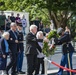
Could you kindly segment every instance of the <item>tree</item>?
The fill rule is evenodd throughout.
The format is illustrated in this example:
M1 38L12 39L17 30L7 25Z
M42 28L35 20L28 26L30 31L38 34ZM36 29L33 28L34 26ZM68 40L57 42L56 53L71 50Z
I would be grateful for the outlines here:
M60 27L61 25L64 29L65 27L66 26L68 21L72 15L73 15L76 10L75 7L76 9L76 1L74 0L0 0L0 2L3 2L5 4L1 5L0 10L8 10L19 11L23 11L24 10L29 12L30 14L30 19L35 19L31 17L38 16L40 17L44 20L46 20L46 18L49 23L51 19L52 21L53 19L53 22L56 28Z
M0 0L0 3L4 2L4 5L1 5L0 10L8 10L17 11L21 11L25 9L26 7L25 3L26 4L25 0L21 1L23 0Z
M0 10L5 10L4 6L5 8L5 2L2 0L0 0Z
M69 23L70 27L69 25L72 35L71 33L72 38L76 41L76 13L74 13L74 16L73 14L69 21Z
M75 10L76 6L76 4L75 0L26 0L27 4L28 7L28 5L35 6L32 8L38 8L35 10L39 10L39 8L42 12L42 9L46 9L48 12L48 17L50 21L52 19L56 28L60 27L61 25L64 29L67 24L67 22L72 15ZM45 11L44 13L46 13Z

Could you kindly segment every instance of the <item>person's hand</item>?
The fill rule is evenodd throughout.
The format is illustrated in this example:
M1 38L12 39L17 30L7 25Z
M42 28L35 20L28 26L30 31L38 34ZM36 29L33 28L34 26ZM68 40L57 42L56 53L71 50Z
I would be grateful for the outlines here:
M69 32L69 34L71 34L70 30L66 25L65 30L65 32Z
M18 43L18 40L15 40L15 43Z
M52 44L52 48L55 48L55 46L56 45Z
M45 42L49 42L49 38L48 40L45 36L44 41Z
M56 45L52 44L51 45L49 48L49 50L51 50L55 48L55 46Z
M7 57L5 56L7 55L3 55L3 58Z

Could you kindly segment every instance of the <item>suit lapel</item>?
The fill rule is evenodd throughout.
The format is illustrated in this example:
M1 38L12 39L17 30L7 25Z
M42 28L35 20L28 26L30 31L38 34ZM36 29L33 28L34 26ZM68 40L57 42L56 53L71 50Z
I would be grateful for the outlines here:
M11 31L12 36L15 40L16 38L13 31L11 30Z

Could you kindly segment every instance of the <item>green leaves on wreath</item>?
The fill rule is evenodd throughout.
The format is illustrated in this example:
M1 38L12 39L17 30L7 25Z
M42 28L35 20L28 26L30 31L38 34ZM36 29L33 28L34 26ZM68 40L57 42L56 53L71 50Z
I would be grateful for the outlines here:
M49 50L48 42L44 42L43 45L43 51L42 49L43 53L47 56L52 55L55 53L55 48L51 48L53 49ZM51 30L47 36L48 39L50 40L55 37L59 37L59 36L56 31L57 30L52 30L52 32Z
M47 37L50 41L51 38L58 37L57 31L55 30L51 30L53 31L50 31Z
M44 42L43 49L44 50L42 50L44 54L48 57L49 55L53 55L55 51L55 48L49 49L48 43L46 42Z

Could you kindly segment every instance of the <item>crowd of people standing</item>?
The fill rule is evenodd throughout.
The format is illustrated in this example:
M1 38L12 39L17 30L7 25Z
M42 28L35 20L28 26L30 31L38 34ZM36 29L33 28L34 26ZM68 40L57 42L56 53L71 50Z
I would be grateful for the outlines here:
M0 40L1 48L0 54L1 52L0 56L1 54L0 60L1 58L0 62L0 64L1 62L0 67L1 65L0 70L2 70L2 75L4 75L5 72L7 75L9 75L9 71L11 68L11 75L16 75L16 73L20 73L22 74L26 73L22 71L23 57L23 53L24 49L23 40L22 25L17 26L16 23L12 22L10 25L10 29L6 32L3 33L1 37L0 35L1 39L0 37L1 41ZM7 63L7 58L8 54L10 56L10 60L8 64Z
M3 22L1 23L0 24L0 33L1 33L0 37L1 41L0 40L1 48L0 54L1 52L0 56L1 54L0 61L1 64L0 65L0 70L2 70L2 75L4 75L6 73L8 75L9 75L9 71L11 68L11 75L15 75L19 73L22 74L26 73L22 71L23 56L24 48L23 41L25 40L23 38L26 33L25 34L25 29L27 25L27 24L24 14L21 20L19 13L18 15L17 13L17 17L14 16L14 13L11 13L11 16L8 16L6 19L6 14L5 16L3 11L2 10L0 17L0 22ZM8 55L10 58L10 60L7 65L7 59ZM41 30L43 29L43 26L41 22L42 27L41 25L39 28L41 27L40 31ZM42 51L41 47L38 45L39 50ZM41 61L42 65L44 64L43 61L42 59L42 61L40 60L38 61ZM39 73L39 69L37 70L36 68L37 72L37 75ZM35 53L37 56L37 54L36 50L33 51L36 51L32 53ZM44 69L43 67L42 73L44 74ZM32 31L32 26L29 27L31 28L30 31ZM36 22L36 23L40 24L38 22L40 21ZM27 51L26 53L26 58L27 56ZM42 58L43 60L43 57ZM40 66L40 63L39 64ZM38 65L36 67L39 65L35 64Z
M12 11L11 15L8 15L7 18L3 11L1 11L0 20L0 30L5 30L6 31L10 29L10 26L11 22L15 22L17 25L22 24L23 32L25 36L25 29L27 26L27 21L24 14L22 17L22 19L19 13L18 12L17 16L14 16L14 13Z
M27 25L27 24L24 14L22 18L22 20L19 16L21 15L17 14L17 17L14 17L14 12L13 14L12 12L10 17L9 15L7 20L5 16L2 11L2 14L0 16L0 20L2 20L2 23L0 25L0 29L1 33L0 38L0 70L2 70L2 71L1 75L5 75L3 74L6 73L6 75L9 75L9 71L11 68L11 75L16 75L21 73L22 74L26 73L22 71L23 56L24 48L23 42L24 42L23 36L26 34L25 31L25 29ZM47 26L46 24L45 35L44 37L43 27L43 23L38 20L38 18L32 23L34 24L30 25L29 32L26 36L26 49L25 53L27 61L27 75L37 75L39 74L40 66L41 63L42 67L41 74L44 75L45 71L44 70L45 66L44 65L44 60L43 60L45 56L42 52L43 45L43 41L51 41L47 39L45 40L46 37L45 37L50 31L49 26L48 28L48 24ZM74 50L74 49L71 43L71 38L70 34L71 36L70 30L66 27L65 31L63 28L59 28L57 31L57 33L61 36L58 38L56 37L54 41L56 43L53 45L62 45L62 51L63 53L60 65L63 66L67 65L67 69L68 68L72 69L72 57ZM57 75L61 75L63 74L63 70L60 68L57 74ZM8 64L7 63L7 59L8 55L10 56L10 60ZM67 75L70 75L70 72L67 72ZM71 75L73 75L75 74L71 72ZM3 34L3 30L5 30L4 32ZM3 16L3 21L2 19ZM69 57L69 62L68 60ZM69 52L69 56L68 54ZM69 65L70 63L70 67Z
M3 74L9 75L9 71L11 68L11 75L21 74L25 74L26 73L22 71L23 59L24 55L23 57L24 49L24 44L23 43L24 39L23 38L25 37L23 37L25 34L25 29L23 28L25 28L27 23L24 14L21 20L20 16L19 18L19 14L17 14L17 17L14 17L14 13L11 13L11 16L8 16L8 19L6 19L6 16L5 16L3 11L2 10L0 17L0 71L2 71L1 75L5 75ZM10 58L10 60L7 65L7 59L8 55Z

